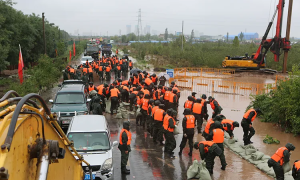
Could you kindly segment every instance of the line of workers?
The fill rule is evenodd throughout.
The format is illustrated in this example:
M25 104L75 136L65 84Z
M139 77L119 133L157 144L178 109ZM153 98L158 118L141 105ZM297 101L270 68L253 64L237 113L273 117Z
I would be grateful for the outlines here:
M101 110L105 110L105 98L111 98L111 115L117 108L120 101L130 103L129 111L140 109L136 119L136 125L141 126L148 131L153 138L153 143L164 146L164 152L171 158L175 158L173 150L176 148L176 141L173 133L178 123L177 116L177 112L179 104L180 91L175 82L171 83L170 87L164 86L164 81L157 86L158 80L155 74L151 75L145 71L138 71L127 80L116 79L111 85L103 84L96 87L90 81L87 91L89 92L96 91L97 93L92 97L91 104L91 111L95 114L102 114ZM196 98L196 93L193 91L184 104L184 117L182 121L183 134L181 142L179 146L179 155L181 156L184 148L188 140L190 150L188 155L192 156L193 147L199 150L201 159L206 161L206 166L209 172L213 174L214 160L217 155L222 165L221 169L225 170L227 165L224 153L224 132L226 131L232 140L234 136L233 132L236 127L239 127L239 122L228 119L221 113L222 109L217 100L210 96L206 101L207 97L204 93L200 98ZM291 143L287 143L286 146L278 149L268 162L269 167L273 167L275 173L278 180L284 179L283 165L289 162L290 154L295 148ZM126 168L130 150L131 135L129 122L124 122L123 128L120 134L119 148L121 152L121 172L124 174L129 174L130 170ZM244 133L243 137L244 145L252 144L251 138L255 133L252 123L261 112L259 108L249 109L244 115L241 121L241 125ZM296 160L292 169L292 174L295 179L300 179L300 161ZM205 141L197 142L193 142L193 138L195 133L195 129L204 136ZM209 103L213 111L212 118L208 120L207 107ZM202 132L203 119L207 121L204 131Z

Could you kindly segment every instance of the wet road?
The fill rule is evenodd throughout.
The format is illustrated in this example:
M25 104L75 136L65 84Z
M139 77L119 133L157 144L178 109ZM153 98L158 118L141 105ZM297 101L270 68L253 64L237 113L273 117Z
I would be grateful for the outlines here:
M111 141L118 141L119 133L122 128L122 122L129 119L131 123L132 141L132 151L129 158L128 166L131 170L131 175L122 175L120 168L120 152L116 146L113 150L114 176L115 180L124 179L122 180L141 179L146 180L159 179L168 180L187 179L186 174L188 168L194 159L200 160L199 151L194 150L192 158L188 156L188 145L183 152L182 157L178 156L179 149L179 145L181 141L182 134L175 136L177 145L174 151L176 158L172 159L165 157L163 150L163 146L154 145L149 134L139 126L135 126L135 116L128 113L128 119L115 119L114 115L106 114L105 116L109 124L111 132ZM255 147L266 154L271 156L279 147L283 146L288 142L292 143L297 147L291 157L291 162L298 158L300 153L300 138L283 132L277 127L269 123L263 123L256 119L253 125L256 131L256 133L252 139ZM222 171L219 158L215 158L215 163L213 179L222 179L226 180L233 179L241 179L245 180L256 179L273 179L254 167L255 166L244 160L226 148L225 149L225 154L228 165L226 171ZM196 93L199 98L203 92L208 96L213 95L223 109L222 113L228 118L240 122L245 110L251 101L248 96L221 94L216 93L212 94L210 92L201 91ZM177 119L180 120L180 129L183 116L183 103L192 92L188 90L182 90L181 94L179 110ZM263 83L269 83L275 80L253 77L236 77L235 80L239 81ZM262 142L266 134L276 138L282 142L278 145L267 145ZM235 138L242 142L242 127L234 129ZM54 97L57 89L55 88L44 93L43 97ZM195 131L194 141L201 141L205 139ZM98 77L94 74L95 85L99 85ZM208 107L210 117L212 112L210 106ZM112 75L111 83L114 79L114 75ZM124 80L129 77L123 77ZM205 124L204 122L203 129Z

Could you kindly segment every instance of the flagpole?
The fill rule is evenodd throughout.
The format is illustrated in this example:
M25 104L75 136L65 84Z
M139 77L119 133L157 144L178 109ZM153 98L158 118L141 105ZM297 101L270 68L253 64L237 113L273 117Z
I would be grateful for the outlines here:
M21 55L22 59L22 68L23 80L24 78L24 64L23 57L20 44L19 43L19 47L22 57Z

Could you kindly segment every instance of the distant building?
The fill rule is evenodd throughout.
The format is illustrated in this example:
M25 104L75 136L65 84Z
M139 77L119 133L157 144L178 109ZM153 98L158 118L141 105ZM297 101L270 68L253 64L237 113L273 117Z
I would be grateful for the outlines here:
M243 32L244 36L243 40L251 40L258 39L259 38L259 34L257 33L248 33L244 32L244 34ZM237 36L239 37L241 33L240 32Z
M127 35L131 33L131 25L126 25L126 33Z
M176 36L178 36L182 35L182 32L176 32Z
M202 40L211 41L217 41L224 40L224 37L221 35L213 36L207 35L204 35L200 36L201 41Z
M135 35L138 35L138 25L135 25L135 32L134 30Z
M150 27L150 25L146 25L144 29L144 34L150 34L151 25Z

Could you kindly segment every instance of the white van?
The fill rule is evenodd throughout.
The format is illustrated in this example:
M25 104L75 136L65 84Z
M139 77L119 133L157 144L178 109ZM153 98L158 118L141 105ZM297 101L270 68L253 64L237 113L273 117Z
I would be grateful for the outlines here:
M106 120L104 116L100 115L79 115L73 117L69 126L67 134L68 139L74 143L74 147L79 154L83 155L84 158L91 166L93 174L93 179L109 180L113 179L113 163L112 148L119 143L115 140L112 144L110 141L110 131ZM85 179L91 180L90 179L89 171L87 166L83 166L83 170L85 171Z

